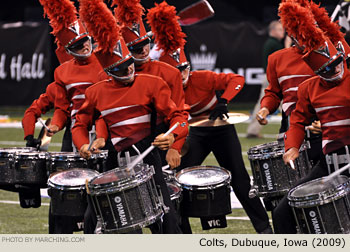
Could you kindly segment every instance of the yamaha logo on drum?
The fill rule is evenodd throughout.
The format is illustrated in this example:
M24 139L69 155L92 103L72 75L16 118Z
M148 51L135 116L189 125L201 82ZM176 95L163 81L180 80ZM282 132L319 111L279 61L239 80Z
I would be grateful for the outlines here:
M121 197L117 196L114 199L119 217L120 222L122 226L124 226L128 224L128 223L125 213L124 206L123 206Z
M312 210L309 212L309 216L312 218L310 219L315 232L315 234L319 234L323 233L321 231L319 222L317 218L316 213L316 212Z
M268 189L268 190L272 190L274 189L273 186L271 175L269 168L269 167L268 163L263 163L263 166L262 164L264 171L264 173L266 178L266 182Z

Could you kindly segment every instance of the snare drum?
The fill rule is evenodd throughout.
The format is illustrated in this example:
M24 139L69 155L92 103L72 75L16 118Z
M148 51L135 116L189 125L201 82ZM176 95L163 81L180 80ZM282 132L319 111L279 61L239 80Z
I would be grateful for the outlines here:
M49 175L59 171L62 171L74 168L88 168L87 161L78 154L80 153L74 152L49 152L48 155L48 162L47 166Z
M36 151L36 149L32 147L16 147L10 148L0 148L0 184L13 184L15 181L15 168L14 170L15 162L15 157L16 153L32 152Z
M95 170L101 173L107 170L106 164L108 156L108 150L101 150L101 152L100 153L92 154L89 160L87 160L88 169L89 168Z
M163 201L156 188L153 177L154 171L153 167L146 164L139 164L134 167L133 171L129 171L125 166L108 171L91 180L88 185L93 206L98 219L100 219L102 224L102 231L105 233L124 233L139 229L149 225L153 223L160 218L163 213L164 206Z
M231 175L229 171L223 168L212 166L196 166L192 167L186 168L177 173L175 179L181 185L182 189L181 214L190 217L200 217L224 215L231 213L230 187Z
M328 180L327 177L319 178L300 185L290 190L288 196L289 204L292 208L299 232L313 234L323 234L327 233L332 234L341 234L350 233L350 181L348 177L342 175Z
M90 169L74 168L72 169L58 172L51 174L48 180L48 193L51 198L51 212L53 215L74 216L84 216L87 205L86 180L90 181L93 178L99 175L98 172Z
M276 141L269 143L263 144L253 147L248 150L248 158L250 161L254 182L253 186L256 190L256 195L262 197L274 197L284 195L292 188L298 180L308 174L311 169L311 165L307 155L307 145L303 144L299 151L299 157L294 162L295 166L295 170L284 164L283 158L284 150L284 144Z

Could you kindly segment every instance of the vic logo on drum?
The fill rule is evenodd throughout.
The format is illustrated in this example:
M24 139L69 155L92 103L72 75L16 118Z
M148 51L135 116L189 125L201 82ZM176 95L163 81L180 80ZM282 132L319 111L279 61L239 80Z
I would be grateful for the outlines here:
M118 213L121 224L123 226L127 225L128 223L125 213L124 206L123 206L121 198L118 196L117 195L114 199L114 201L115 201Z
M273 190L273 185L270 170L269 172L269 167L268 163L263 163L263 167L266 179L266 183L268 188L268 190Z

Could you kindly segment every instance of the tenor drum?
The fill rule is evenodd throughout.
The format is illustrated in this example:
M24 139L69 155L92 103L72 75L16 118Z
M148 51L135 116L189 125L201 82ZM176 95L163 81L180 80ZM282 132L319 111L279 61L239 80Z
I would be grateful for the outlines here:
M284 150L284 144L276 141L269 143L263 144L253 147L248 150L248 158L250 161L254 182L253 188L255 188L257 196L262 197L273 197L285 195L295 184L299 179L307 175L312 168L307 155L307 145L303 144L299 151L299 156L295 161L295 170L284 164L283 158Z
M182 189L181 214L185 216L194 217L202 217L224 215L231 213L230 187L231 175L229 171L221 167L209 166L195 166L193 167L186 168L177 173L175 179L181 185Z
M16 153L32 152L36 151L36 149L31 147L14 147L12 148L0 148L0 184L11 184L15 183L15 160Z
M90 180L99 175L98 172L90 169L74 168L72 169L58 172L51 174L48 180L48 193L51 198L51 212L53 215L74 216L84 216L87 205L86 182Z
M300 233L319 234L323 234L327 233L332 234L343 234L350 233L350 181L348 177L342 175L328 180L327 177L319 178L300 185L290 190L288 194L289 205L292 207L297 226Z
M153 177L154 171L153 167L146 164L139 164L134 167L133 171L129 171L125 166L111 170L101 174L90 181L88 186L94 209L98 218L102 223L102 231L105 233L124 233L139 229L149 225L153 223L160 218L163 213L163 201L156 188Z
M68 170L74 168L88 168L88 165L86 159L82 158L77 152L49 152L48 155L48 159L47 166L49 175L59 171L61 171Z
M100 153L92 154L89 160L87 160L87 162L88 168L93 169L101 173L107 170L106 164L108 156L108 150L101 150L101 152Z

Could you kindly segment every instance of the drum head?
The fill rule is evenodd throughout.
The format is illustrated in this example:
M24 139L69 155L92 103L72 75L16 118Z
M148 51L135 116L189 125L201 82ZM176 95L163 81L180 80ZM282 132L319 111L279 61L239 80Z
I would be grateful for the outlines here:
M324 177L307 182L295 188L295 190L291 191L290 196L293 197L306 197L308 196L320 194L329 191L331 191L349 180L350 179L344 176L338 176L331 179L327 179L327 177Z
M97 171L89 169L74 168L74 169L67 170L55 173L51 175L48 181L50 185L51 184L54 185L71 187L85 185L87 179L89 181L100 174Z
M93 185L101 185L113 183L120 183L124 181L129 181L135 179L142 179L143 175L142 176L143 172L146 172L150 170L149 166L146 164L138 164L131 170L129 170L126 166L122 167L119 167L101 174L97 177L92 180L91 183Z
M199 166L193 167L186 168L176 174L176 179L179 184L186 186L193 186L204 187L212 185L217 185L229 181L231 177L230 172L223 168L212 166Z

